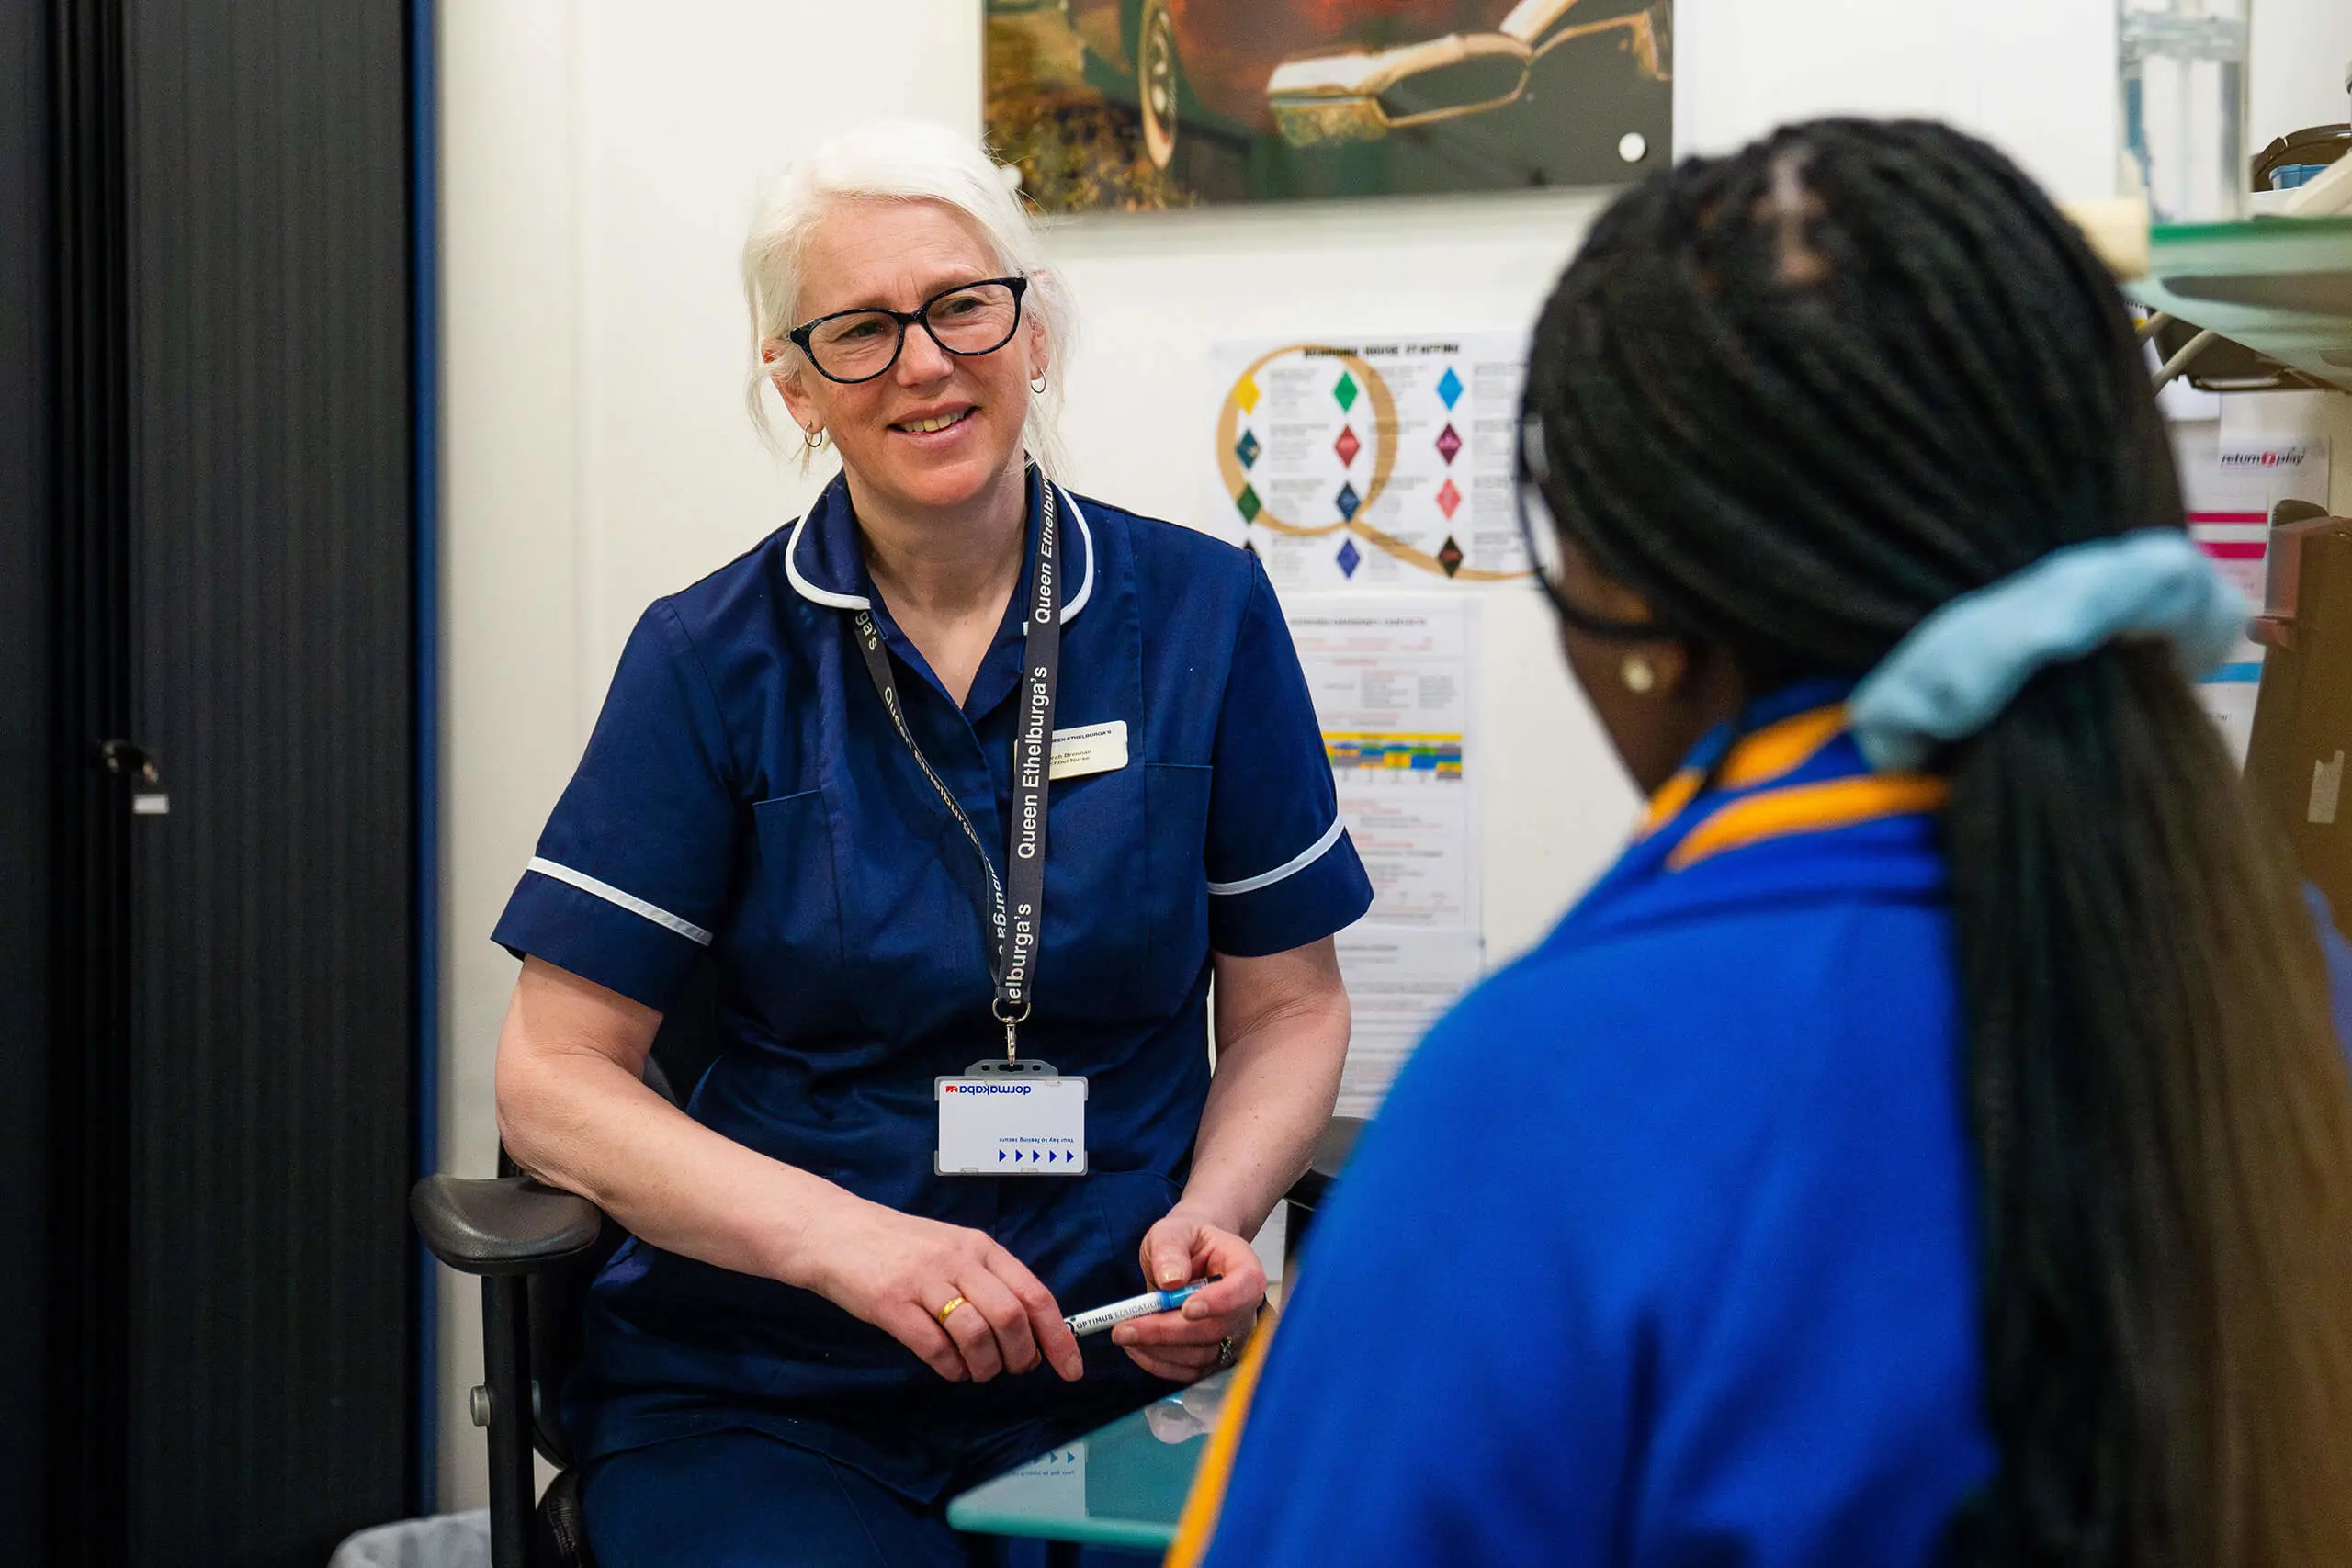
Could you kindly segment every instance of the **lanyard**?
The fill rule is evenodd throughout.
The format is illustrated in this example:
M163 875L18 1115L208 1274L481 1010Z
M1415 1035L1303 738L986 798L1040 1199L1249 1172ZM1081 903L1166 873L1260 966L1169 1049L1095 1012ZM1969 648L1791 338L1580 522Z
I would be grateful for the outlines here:
M870 608L859 611L854 618L857 640L868 674L902 742L967 840L986 875L989 895L988 945L994 992L990 1014L1004 1026L1007 1063L1017 1060L1015 1030L1031 1012L1034 970L1042 925L1050 749L1060 649L1058 536L1054 485L1039 477L1041 497L1034 572L1024 633L1024 660L1012 746L1012 808L1004 879L1001 879L968 815L923 754L906 719L888 658Z

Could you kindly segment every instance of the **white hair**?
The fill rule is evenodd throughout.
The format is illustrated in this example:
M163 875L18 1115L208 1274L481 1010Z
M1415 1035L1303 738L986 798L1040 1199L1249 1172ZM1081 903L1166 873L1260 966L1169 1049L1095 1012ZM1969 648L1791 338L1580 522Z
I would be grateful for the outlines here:
M1023 310L1043 328L1046 357L1045 391L1030 400L1023 433L1028 451L1049 474L1062 467L1055 425L1075 327L1070 302L1057 275L1045 268L1039 237L1016 191L1018 175L995 162L978 141L936 124L888 119L833 136L782 174L763 201L742 252L741 271L752 337L746 398L753 421L772 446L777 444L766 389L781 366L764 358L797 323L807 244L819 221L842 203L862 201L930 201L967 216L979 226L1004 273L1029 277Z

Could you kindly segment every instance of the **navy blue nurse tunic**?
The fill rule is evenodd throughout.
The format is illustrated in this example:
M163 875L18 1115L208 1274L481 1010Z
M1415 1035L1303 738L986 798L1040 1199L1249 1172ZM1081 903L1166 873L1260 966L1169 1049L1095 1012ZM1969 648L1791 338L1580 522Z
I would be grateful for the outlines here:
M1090 1175L1075 1178L935 1177L933 1078L1002 1051L984 942L987 883L970 845L893 729L852 642L854 612L871 606L895 664L910 727L1003 874L1023 581L960 709L894 622L866 572L845 483L836 479L804 519L644 615L628 643L588 748L496 930L497 941L661 1010L706 951L717 964L726 1048L690 1096L688 1114L725 1136L902 1212L989 1232L1074 1312L1138 1292L1140 1238L1178 1200L1206 1093L1209 954L1269 955L1329 937L1368 908L1371 886L1340 823L1317 722L1274 594L1254 558L1208 536L1057 491L1066 576L1057 729L1125 721L1128 763L1051 784L1044 929L1023 1054L1089 1077ZM566 1386L565 1427L584 1461L689 1433L760 1430L856 1469L921 1505L1164 1391L1104 1338L1087 1340L1084 1381L1066 1385L1048 1370L979 1384L946 1382L892 1338L813 1292L712 1267L630 1239L592 1286L582 1363ZM1031 472L1031 558L1042 482Z

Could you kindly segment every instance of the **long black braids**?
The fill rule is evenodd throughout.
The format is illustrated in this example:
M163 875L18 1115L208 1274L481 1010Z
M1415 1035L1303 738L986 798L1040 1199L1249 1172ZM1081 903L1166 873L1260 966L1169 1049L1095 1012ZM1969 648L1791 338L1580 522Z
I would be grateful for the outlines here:
M1984 1405L2000 1468L1951 1529L1952 1557L1966 1564L2270 1568L2352 1562L2352 1103L2310 919L2277 836L2244 797L2218 739L2163 649L2122 643L2037 674L2000 717L1937 761L1954 785L1946 820L1965 1029L1964 1078L1981 1179ZM1974 139L1934 124L1828 120L1793 127L1731 158L1690 161L1629 192L1597 224L1538 323L1526 404L1555 526L1683 635L1724 648L1757 685L1804 673L1860 676L1934 609L2074 543L2183 522L2177 479L2133 330L2102 265L2069 222L2008 159Z

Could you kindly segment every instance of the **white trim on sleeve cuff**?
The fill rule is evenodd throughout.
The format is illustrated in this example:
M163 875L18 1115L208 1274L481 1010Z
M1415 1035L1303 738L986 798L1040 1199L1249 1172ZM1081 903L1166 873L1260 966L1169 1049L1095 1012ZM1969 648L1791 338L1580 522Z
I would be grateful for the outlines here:
M1308 848L1283 864L1267 872L1237 881L1225 883L1210 882L1206 889L1211 896L1230 896L1253 892L1279 883L1305 869L1327 853L1344 835L1345 818L1335 818L1333 824Z
M713 933L683 919L583 873L540 857L534 857L527 863L526 870L563 882L671 931L706 948L712 945Z

